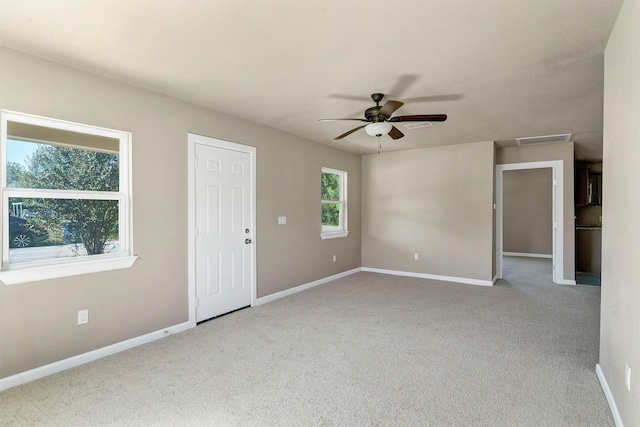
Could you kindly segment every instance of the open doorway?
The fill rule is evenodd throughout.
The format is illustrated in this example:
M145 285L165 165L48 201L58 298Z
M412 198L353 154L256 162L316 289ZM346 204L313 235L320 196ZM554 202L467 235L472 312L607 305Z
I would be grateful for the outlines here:
M545 277L551 283L553 267L552 261L553 255L553 177L551 168L537 168L532 169L504 170L503 178L503 275L507 280L511 279L511 275L518 271L514 266L531 268L534 264L536 277Z
M513 254L524 253L524 252L505 251L504 186L504 175L506 171L542 169L549 169L551 173L551 230L551 251L552 279L554 283L563 284L574 284L564 280L563 261L564 236L563 215L564 210L563 199L563 161L553 161L519 163L496 165L496 272L497 278L503 278L503 258L505 252ZM536 247L541 248L540 244L544 245L544 238L540 238L536 243ZM536 249L528 252L535 255L550 255L543 253L534 253L542 249Z
M553 216L552 205L553 189L552 168L539 168L536 169L507 170L503 172L503 255L552 259L553 253Z

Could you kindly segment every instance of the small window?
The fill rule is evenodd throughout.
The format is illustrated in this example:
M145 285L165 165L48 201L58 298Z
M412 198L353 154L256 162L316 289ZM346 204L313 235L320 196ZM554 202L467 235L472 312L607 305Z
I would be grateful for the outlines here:
M321 235L322 239L341 237L347 236L349 232L347 228L347 203L346 190L347 172L326 168L322 168L321 189Z
M2 181L2 264L0 280L8 284L128 267L136 260L131 254L130 227L129 133L11 112L2 112L2 132L1 151L3 168L0 177Z

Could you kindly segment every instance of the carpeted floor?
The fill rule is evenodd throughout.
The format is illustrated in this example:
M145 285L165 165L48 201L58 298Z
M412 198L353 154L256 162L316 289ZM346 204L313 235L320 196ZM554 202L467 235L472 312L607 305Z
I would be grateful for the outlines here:
M304 425L379 426L613 426L613 420L594 371L598 358L600 287L588 286L564 286L551 284L550 260L505 258L504 277L493 288L367 273L359 273L261 306L242 310L201 325L188 331L0 393L0 425L87 426L91 425L146 426L204 425L209 426L300 426Z

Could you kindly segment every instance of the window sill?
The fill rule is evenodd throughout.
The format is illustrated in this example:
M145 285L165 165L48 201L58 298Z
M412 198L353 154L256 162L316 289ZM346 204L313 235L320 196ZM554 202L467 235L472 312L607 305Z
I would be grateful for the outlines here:
M20 268L2 271L0 273L0 280L6 285L10 285L65 277L128 268L132 267L138 256L120 256L118 257L95 260L91 260L52 265Z
M349 231L338 231L336 232L325 232L321 233L321 237L323 240L328 239L347 237L349 233Z

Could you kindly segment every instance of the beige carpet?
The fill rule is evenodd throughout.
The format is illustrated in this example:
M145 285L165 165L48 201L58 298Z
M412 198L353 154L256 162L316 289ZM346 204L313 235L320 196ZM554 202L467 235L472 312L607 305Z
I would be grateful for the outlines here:
M246 309L201 325L189 331L0 393L0 425L87 426L91 425L144 426L204 425L211 426L301 426L306 425L387 426L608 426L614 423L594 371L598 358L600 287L552 285L549 259L505 259L505 279L492 288L368 273L359 273L259 307Z

